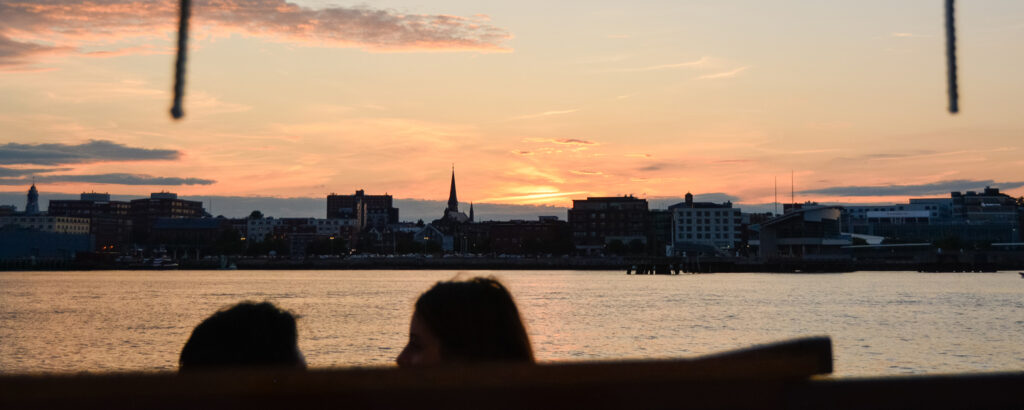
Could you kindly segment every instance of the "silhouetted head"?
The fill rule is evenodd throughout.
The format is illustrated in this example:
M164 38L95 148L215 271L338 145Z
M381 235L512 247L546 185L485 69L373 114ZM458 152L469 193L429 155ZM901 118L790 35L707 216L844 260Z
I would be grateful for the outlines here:
M268 302L258 303L246 301L215 313L197 326L183 348L179 361L179 371L224 367L267 366L305 368L305 361L298 348L296 322L293 315Z
M446 363L486 362L491 361L532 363L534 359L529 339L512 296L502 284L493 278L476 277L465 281L455 281L439 282L420 296L416 304L410 327L410 341L397 359L399 366L403 367L436 365Z

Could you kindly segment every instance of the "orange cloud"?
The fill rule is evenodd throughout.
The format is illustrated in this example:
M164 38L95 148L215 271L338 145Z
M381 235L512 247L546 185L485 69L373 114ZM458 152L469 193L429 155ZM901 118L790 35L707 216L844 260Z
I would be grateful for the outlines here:
M523 141L530 142L539 142L556 144L561 145L597 145L599 144L593 141L571 138L556 139L536 138L528 138Z
M476 51L480 52L509 51L501 44L512 37L507 30L489 24L486 16L465 17L445 15L405 14L393 10L373 9L365 6L313 9L278 0L196 0L193 6L193 25L199 31L211 29L293 43L304 43L317 46L350 47L379 52L412 51ZM46 52L84 52L83 48L98 44L129 43L142 39L167 38L177 29L177 1L85 0L59 0L54 2L40 3L11 1L0 3L0 10L4 23L0 30L0 67L24 65L34 61L33 57ZM127 47L108 54L131 53L153 53L154 49Z

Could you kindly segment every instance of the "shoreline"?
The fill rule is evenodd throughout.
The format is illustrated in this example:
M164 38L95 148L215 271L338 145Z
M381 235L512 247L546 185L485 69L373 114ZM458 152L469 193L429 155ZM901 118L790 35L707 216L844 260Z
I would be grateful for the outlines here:
M1014 261L979 263L950 262L946 263L901 261L892 262L836 260L828 261L791 261L759 262L723 259L686 260L678 258L621 257L613 258L555 257L511 258L479 257L449 257L435 258L413 257L375 257L370 258L320 259L279 259L239 258L229 259L229 265L234 265L237 270L499 270L571 270L618 271L641 274L733 273L738 272L761 273L835 273L859 271L975 272L1024 271L1024 264ZM130 265L96 261L25 260L0 261L0 271L77 271L108 270L225 270L219 260L181 260L174 266L150 266Z

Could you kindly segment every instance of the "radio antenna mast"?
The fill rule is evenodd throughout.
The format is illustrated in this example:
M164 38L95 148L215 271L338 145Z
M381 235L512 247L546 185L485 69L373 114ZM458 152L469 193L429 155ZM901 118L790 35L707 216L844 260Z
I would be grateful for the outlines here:
M774 179L774 214L778 216L778 191L777 180L777 176L775 176Z

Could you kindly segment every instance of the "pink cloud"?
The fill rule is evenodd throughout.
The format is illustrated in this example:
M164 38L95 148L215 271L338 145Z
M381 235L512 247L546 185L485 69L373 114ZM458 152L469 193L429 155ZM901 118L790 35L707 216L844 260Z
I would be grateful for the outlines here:
M463 51L494 52L509 51L503 44L512 35L506 30L489 24L487 16L477 15L465 17L447 15L403 14L393 10L371 8L367 6L313 9L279 0L195 0L193 7L193 27L200 35L204 31L235 33L277 41L321 46L358 48L375 52L431 51ZM43 3L0 0L0 15L4 16L0 32L0 66L27 65L46 52L83 52L84 47L129 42L157 38L169 41L177 27L177 2L169 0L153 1L107 0L59 0ZM117 55L127 52L153 53L152 49L126 47L109 55Z
M10 39L0 35L0 69L16 68L20 68L44 56L62 53L72 50L67 47L50 46L26 42L21 42Z

